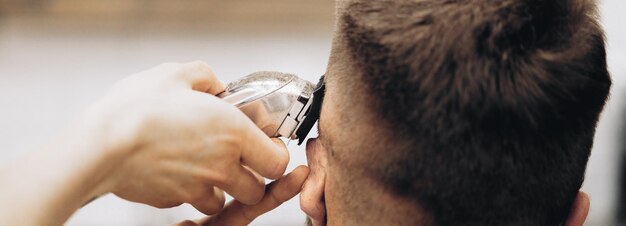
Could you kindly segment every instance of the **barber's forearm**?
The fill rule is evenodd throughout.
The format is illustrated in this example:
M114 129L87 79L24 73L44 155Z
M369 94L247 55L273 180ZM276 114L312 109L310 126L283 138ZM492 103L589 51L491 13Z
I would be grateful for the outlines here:
M111 186L113 182L110 178L116 161L112 153L107 150L98 136L99 131L95 131L96 127L88 126L94 122L82 122L77 126L69 129L60 137L49 145L26 156L1 170L0 175L0 181L6 182L0 189L0 225L62 225L76 210L93 197L109 192Z

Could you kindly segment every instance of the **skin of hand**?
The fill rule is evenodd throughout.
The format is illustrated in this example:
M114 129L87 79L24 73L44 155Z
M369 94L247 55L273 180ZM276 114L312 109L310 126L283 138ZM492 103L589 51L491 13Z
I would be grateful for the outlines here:
M309 171L308 167L304 166L299 166L292 172L280 179L273 182L266 186L266 190L265 195L259 203L252 205L247 205L235 200L231 201L224 209L215 215L196 221L184 221L176 225L178 226L219 226L223 225L234 226L244 226L250 224L255 218L280 206L283 202L287 201L299 193L306 178L307 178Z
M116 84L108 94L88 110L58 138L50 144L1 169L0 180L10 185L0 188L0 200L10 204L0 207L0 225L61 225L77 209L94 197L111 192L124 199L163 208L189 203L204 214L214 214L222 210L224 203L224 190L244 205L257 204L264 196L265 186L263 177L274 179L282 177L290 157L283 142L277 139L271 139L239 110L214 96L224 90L224 86L205 63L194 62L185 64L167 63L129 77Z

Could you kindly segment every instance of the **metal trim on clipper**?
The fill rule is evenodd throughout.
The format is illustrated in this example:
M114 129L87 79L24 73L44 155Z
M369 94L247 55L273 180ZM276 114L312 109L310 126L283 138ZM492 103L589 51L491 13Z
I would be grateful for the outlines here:
M303 142L313 125L319 117L319 110L324 93L323 76L316 88L311 82L301 79L294 75L285 73L265 71L254 73L227 85L226 90L217 96L237 107L243 112L264 132L269 136L276 137L280 136L290 139L299 139L299 146Z

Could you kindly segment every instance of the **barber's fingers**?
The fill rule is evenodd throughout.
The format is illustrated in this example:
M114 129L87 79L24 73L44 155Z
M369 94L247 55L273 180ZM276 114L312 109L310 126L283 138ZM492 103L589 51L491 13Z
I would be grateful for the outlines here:
M196 61L189 63L181 64L176 74L176 78L182 80L185 84L185 85L190 87L194 90L208 93L213 95L217 95L225 90L225 86L216 76L208 64L200 61Z
M207 215L211 215L219 212L223 209L225 200L224 194L222 190L216 187L211 187L206 195L192 201L190 203L194 208L203 213Z
M240 131L242 140L240 144L241 162L266 178L277 179L283 175L289 162L289 153L285 145L278 139L272 140L264 133L250 120L246 120L244 128Z
M202 94L194 91L192 94L199 106L203 106L199 111L203 111L200 115L211 123L206 127L214 127L209 129L217 131L227 138L225 142L219 143L224 147L223 151L236 159L240 165L245 165L262 176L267 178L274 179L280 178L284 173L289 161L289 153L283 142L276 138L272 139L266 134L252 121L241 111L235 107L223 101L216 101L216 97Z
M281 148L285 150L288 150L286 144L279 138L272 137L274 138L270 138L272 142Z
M236 200L234 200L227 205L221 212L205 221L206 222L199 222L203 225L218 226L222 225L237 226L242 226L247 225L257 217L280 206L283 202L287 201L299 193L304 182L308 175L309 171L308 167L304 166L299 166L294 171L280 179L267 185L265 194L262 200L258 203L254 205L246 205Z
M266 194L262 200L257 204L252 206L240 205L241 210L247 212L248 217L257 217L265 213L274 209L292 198L300 192L303 184L307 177L309 172L309 168L305 166L299 166L292 172L287 175L283 178L269 184L266 189Z
M231 171L227 179L226 177L223 182L218 182L217 186L221 188L236 199L243 203L248 204L255 204L259 202L262 198L264 193L264 179L258 176L250 170L240 165L235 165L231 167Z
M242 112L231 105L219 107L212 96L206 97L207 96L196 95L200 104L205 106L205 111L214 112L217 108L223 116L220 120L228 122L229 129L222 127L221 130L237 135L240 141L236 146L237 150L232 150L240 154L241 162L266 178L275 179L280 178L284 173L289 161L289 154L286 147L283 142L278 139L271 139L252 121ZM198 87L202 87L200 90L216 95L222 92L225 88L223 84L215 77L209 66L202 62L195 62L182 65L185 68L179 73L182 79L187 81L193 85L194 89L198 91ZM225 102L220 103L225 105Z

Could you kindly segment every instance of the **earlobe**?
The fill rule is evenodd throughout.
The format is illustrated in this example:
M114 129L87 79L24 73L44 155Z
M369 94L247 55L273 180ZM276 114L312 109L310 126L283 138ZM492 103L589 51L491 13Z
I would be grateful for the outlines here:
M567 220L565 226L583 226L588 214L590 207L590 200L589 195L581 191L577 195L573 203Z
M326 168L327 158L326 151L316 139L310 139L307 143L307 158L310 170L309 175L304 184L300 196L300 204L301 208L311 219L314 225L324 225L326 216L326 209L324 199L326 172Z

